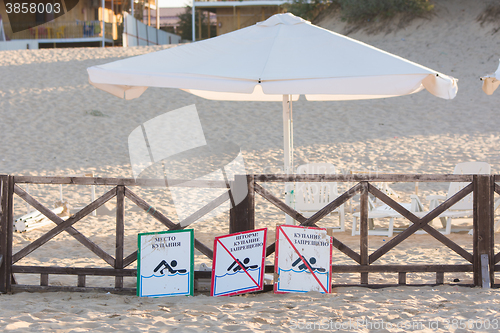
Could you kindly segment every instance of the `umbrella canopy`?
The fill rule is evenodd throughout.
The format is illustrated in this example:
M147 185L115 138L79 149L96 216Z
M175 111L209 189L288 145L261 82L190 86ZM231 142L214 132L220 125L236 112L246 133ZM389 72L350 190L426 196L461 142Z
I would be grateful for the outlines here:
M445 99L455 98L457 90L456 80L430 69L350 38L313 25L309 22L288 13L275 15L264 22L210 39L89 68L89 80L91 84L116 96L127 99L137 98L149 87L161 87L185 89L204 98L223 100L280 101L283 95L295 95L304 94L308 100L347 100L381 98L405 95L417 92L425 88L432 94Z
M500 79L499 81L500 75L500 63L499 66L496 71L495 73L489 74L485 76L480 78L483 82L482 88L484 92L488 95L492 95L495 90L497 89L500 84Z

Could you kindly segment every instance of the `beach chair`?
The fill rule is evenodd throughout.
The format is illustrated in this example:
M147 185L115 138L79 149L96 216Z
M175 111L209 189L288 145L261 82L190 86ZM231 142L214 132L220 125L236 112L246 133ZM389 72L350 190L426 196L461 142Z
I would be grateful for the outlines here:
M66 27L65 26L61 26L57 28L56 33L56 37L59 38L64 38L65 36L65 31Z
M369 226L368 235L376 235L392 237L394 232L394 218L403 216L389 206L385 204L377 206L370 197L368 199L368 214ZM410 195L411 203L398 203L406 209L412 212L422 212L424 209L422 204L417 195ZM389 224L387 229L374 229L373 219L389 218ZM360 212L353 213L352 236L360 235L360 231L357 220L360 216Z
M306 217L310 217L339 196L336 182L300 182L295 184L294 196L295 202L295 209ZM335 174L335 167L329 163L312 163L302 165L297 168L297 174ZM332 231L337 232L341 232L345 231L345 218L344 205L343 204L329 214L339 214L339 226L332 228Z
M465 197L440 215L439 216L444 230L443 234L451 234L452 218L465 218L473 215L473 194L471 193ZM491 170L490 165L485 162L466 162L455 165L454 174L490 174ZM451 182L446 196L436 195L427 196L426 199L430 201L429 210L432 210L438 206L443 201L448 199L470 183L465 182ZM497 201L495 204L495 209L499 206Z

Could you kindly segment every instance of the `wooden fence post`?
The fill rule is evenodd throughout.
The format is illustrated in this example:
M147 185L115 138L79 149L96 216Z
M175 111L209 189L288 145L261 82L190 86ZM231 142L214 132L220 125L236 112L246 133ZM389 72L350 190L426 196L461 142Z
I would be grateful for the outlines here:
M116 238L115 261L115 269L123 269L124 243L124 209L125 187L120 185L117 188L117 194L116 217ZM123 276L115 276L115 288L123 288Z
M360 261L360 265L369 265L368 244L368 182L362 182L362 186L360 198ZM368 272L361 272L361 284L368 284Z
M3 259L4 265L3 264L4 269L5 287L5 292L10 293L13 280L12 271L12 253L13 231L13 205L14 183L14 176L9 176L3 179L5 180L4 184L3 195L5 195L5 210L2 211L2 218L4 222L3 226L4 228L3 232L5 233L5 255Z
M0 292L5 293L6 291L6 281L7 277L6 273L7 259L6 261L7 255L7 213L6 215L7 207L7 202L8 194L7 196L8 184L8 176L2 175L0 178L0 186L1 190L0 195L1 210L0 235L0 257L1 255L0 264Z
M231 189L231 197L236 199L238 196L232 194L240 193L238 194L244 193L246 186L247 193L245 197L238 203L231 199L230 219L229 228L229 233L233 233L255 229L255 218L254 209L255 202L254 179L253 175L236 175L235 180ZM233 206L233 201L237 204Z
M473 256L473 273L475 286L481 286L483 278L486 282L487 278L482 276L481 255L488 255L488 266L490 286L494 285L494 233L493 229L494 223L494 176L486 175L474 175L473 178L474 187L473 196Z

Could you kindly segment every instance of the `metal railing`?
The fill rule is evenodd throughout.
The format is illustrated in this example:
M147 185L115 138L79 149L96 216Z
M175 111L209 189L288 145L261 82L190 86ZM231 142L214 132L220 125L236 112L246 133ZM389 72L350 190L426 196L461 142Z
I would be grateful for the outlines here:
M23 30L13 34L12 33L11 40L27 39L34 39L38 40L43 39L62 39L89 38L102 37L102 21L80 21L67 22L49 22L34 27L29 23L13 23L12 28L17 28L14 30ZM116 24L110 23L105 23L105 39L113 39L113 31L116 30Z

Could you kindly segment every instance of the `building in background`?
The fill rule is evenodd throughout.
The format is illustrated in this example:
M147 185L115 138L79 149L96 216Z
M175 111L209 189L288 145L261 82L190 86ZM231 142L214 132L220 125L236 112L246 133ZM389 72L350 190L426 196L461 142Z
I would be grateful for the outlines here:
M160 28L163 30L175 33L177 33L179 26L180 20L179 16L186 11L186 7L177 7L173 8L159 8L160 18ZM150 22L156 22L156 10L151 10L150 17ZM142 22L147 24L147 10L144 9ZM215 21L215 14L214 16L214 23Z
M52 9L56 3L63 4L63 10L60 14L56 14L51 10L41 14L31 13L12 15L7 15L7 9L4 1L0 1L0 17L2 17L6 41L0 41L0 50L15 49L31 49L61 47L106 46L118 46L122 44L124 16L125 12L132 14L131 16L141 22L146 19L149 26L156 26L155 21L151 21L151 11L156 11L155 0L63 0L44 0L43 2L48 9ZM169 38L159 38L154 39L148 38L146 45L153 45L162 41L176 41L180 39L173 36ZM135 28L137 36L141 35L141 31L147 28ZM141 41L138 45L143 45Z
M56 17L52 14L25 14L15 17L7 15L4 1L0 2L0 14L3 18L5 35L8 42L0 41L0 50L11 49L61 47L135 45L130 43L123 43L123 37L131 33L139 41L137 45L145 45L141 43L142 30L150 32L150 28L129 27L127 31L123 31L124 12L130 13L132 18L150 27L159 27L170 33L178 34L180 20L179 16L190 12L189 8L160 8L159 23L156 18L156 0L71 0L75 7ZM191 15L188 36L182 38L199 40L213 37L249 26L266 19L275 14L286 11L283 5L289 0L247 0L243 1L193 1L195 16ZM173 36L166 38L156 38L156 42L163 40L179 40ZM154 45L149 32L146 45ZM53 4L61 0L45 0L45 2ZM187 31L185 27L181 30Z
M284 12L284 5L290 2L286 0L248 0L244 1L194 1L195 12L202 12L216 14L216 36L253 25L258 22L263 21L275 14ZM208 35L204 36L202 33L201 24L197 24L196 39L197 40L213 37L210 34L211 29L206 29ZM196 15L196 19L200 20L203 15Z
M23 48L71 47L80 46L93 46L112 45L120 42L121 38L120 26L122 21L122 11L127 0L105 0L103 9L101 0L79 0L72 9L57 15L47 10L43 13L7 15L5 3L0 1L0 14L3 19L6 39L11 42L0 45L0 49L12 48L16 49ZM53 4L60 1L49 1L45 3ZM104 35L103 32L103 20L104 22Z
M181 43L181 36L177 35L173 33L158 29L150 25L144 23L126 12L124 12L123 37L123 47L134 46L147 46L154 45L177 44Z

